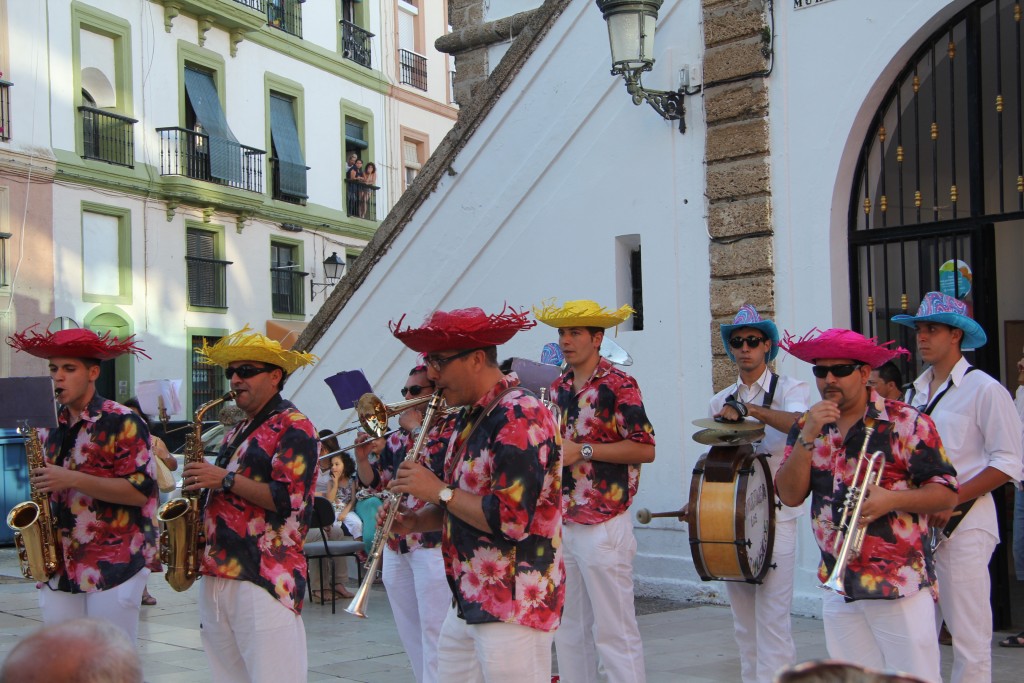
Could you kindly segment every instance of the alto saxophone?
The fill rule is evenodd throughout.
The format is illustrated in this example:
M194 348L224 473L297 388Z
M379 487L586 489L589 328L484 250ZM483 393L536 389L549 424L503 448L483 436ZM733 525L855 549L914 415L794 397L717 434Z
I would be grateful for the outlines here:
M23 575L27 578L42 582L48 581L62 566L62 556L60 534L55 524L48 494L38 491L30 479L30 500L17 505L8 513L7 525L15 531L14 539ZM42 446L36 429L26 425L21 429L25 437L26 457L29 472L45 466Z
M159 508L157 515L162 527L160 538L160 560L166 567L165 577L168 583L175 591L182 592L191 587L198 575L202 542L202 523L199 504L201 495L199 491L183 491L182 497L171 500ZM196 410L191 428L186 437L184 464L204 461L204 451L202 439L203 417L210 409L223 402L234 399L235 391L229 391L222 396L203 404Z

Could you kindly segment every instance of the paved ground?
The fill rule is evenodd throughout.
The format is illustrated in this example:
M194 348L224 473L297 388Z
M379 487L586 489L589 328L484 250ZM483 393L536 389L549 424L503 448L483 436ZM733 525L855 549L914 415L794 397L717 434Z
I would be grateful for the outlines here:
M739 667L728 608L713 606L696 606L667 601L639 599L638 606L640 630L643 637L649 683L690 682L694 683L739 681ZM307 605L302 614L306 628L311 681L342 681L412 683L414 679L397 635L385 592L377 585L368 603L368 619L362 620L343 612L341 602L334 616L329 605ZM150 580L150 589L160 604L143 608L139 643L148 683L198 683L211 681L200 641L195 603L196 587L184 593L173 592L159 574ZM21 579L11 549L0 549L0 659L4 658L19 639L41 625L34 585ZM826 657L821 621L808 618L793 618L799 661ZM1024 662L1024 651L993 647L994 682L1020 681ZM944 673L948 681L950 648L943 648Z

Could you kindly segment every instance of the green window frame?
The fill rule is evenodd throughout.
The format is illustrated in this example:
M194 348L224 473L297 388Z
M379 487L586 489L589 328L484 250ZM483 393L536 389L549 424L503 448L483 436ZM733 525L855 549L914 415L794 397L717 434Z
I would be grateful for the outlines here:
M208 401L222 396L228 389L228 382L221 368L201 362L198 354L195 349L201 347L204 337L211 345L230 333L226 328L185 327L187 344L185 358L185 376L187 380L187 415L191 416L199 406ZM215 419L219 409L207 414L206 419Z
M309 274L301 269L304 262L304 242L297 240L275 237L270 240L270 266L272 313L274 318L305 320L304 304L305 300L305 279Z
M225 260L225 231L223 225L186 221L185 272L187 303L187 311L226 313L228 309L227 290L227 267L233 262ZM211 244L200 246L201 242L194 241L192 236L201 237L209 237ZM193 260L197 258L210 259L202 261ZM213 291L202 291L207 288L213 288ZM202 278L197 284L196 278Z
M380 165L374 155L374 116L372 110L347 100L342 100L340 117L343 154L341 162L342 178L342 204L345 208L347 216L351 219L373 221L359 218L359 201L360 197L358 188L350 187L347 179L348 157L351 152L357 152L364 165L372 161L377 165L380 176ZM358 144L348 132L351 125L361 125L363 133L362 141L365 145Z
M129 209L87 202L81 202L80 220L82 244L81 259L82 283L82 298L84 302L115 304L132 304L132 284L131 231L131 217ZM86 262L85 245L86 240L85 229L85 217L87 213L112 217L116 219L118 232L117 240L118 294L93 293L89 291L88 279L90 268Z
M267 72L264 76L264 91L266 128L265 147L273 165L271 182L266 183L266 191L274 199L284 201L288 203L305 205L308 198L308 184L305 196L278 193L277 168L278 161L273 153L274 149L272 126L273 121L271 100L274 96L291 100L292 107L303 165L308 161L305 142L305 116L304 89L301 83Z

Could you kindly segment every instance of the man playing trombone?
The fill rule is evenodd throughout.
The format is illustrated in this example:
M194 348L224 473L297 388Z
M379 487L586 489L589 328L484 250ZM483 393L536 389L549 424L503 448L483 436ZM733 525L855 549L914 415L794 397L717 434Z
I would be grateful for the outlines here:
M418 683L435 683L438 679L437 653L440 630L451 602L451 597L446 578L440 530L421 533L411 533L403 537L392 535L387 538L382 560L382 575L400 637ZM371 463L369 456L373 437L364 433L358 436L355 450L358 476L363 485L377 491L384 490L393 479L421 429L431 427L423 425L424 406L420 404L405 409L399 416L400 429L388 437L376 463ZM429 397L435 390L434 382L428 379L426 365L417 365L411 371L402 390L403 399L412 400ZM418 461L426 465L438 477L442 476L446 443L437 438L428 443L428 453L419 455ZM427 504L417 498L408 501L409 511L421 510ZM445 435L447 430L437 427L438 436Z
M850 330L832 329L814 336L813 332L798 340L788 336L779 346L811 365L822 400L810 408L790 430L783 463L776 477L776 490L783 504L797 507L810 493L813 531L823 557L817 575L832 591L823 600L823 617L829 657L876 668L903 671L934 683L941 682L933 616L933 600L936 581L928 538L927 515L953 506L957 498L956 472L945 455L932 419L901 402L883 399L867 385L871 369L907 351L887 348Z

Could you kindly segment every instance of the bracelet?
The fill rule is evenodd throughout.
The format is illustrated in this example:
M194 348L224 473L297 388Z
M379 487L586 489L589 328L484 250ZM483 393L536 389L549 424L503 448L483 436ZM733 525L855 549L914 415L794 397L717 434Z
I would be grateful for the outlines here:
M808 441L804 439L802 433L798 433L797 442L806 450L810 453L814 451L814 445L813 441Z

